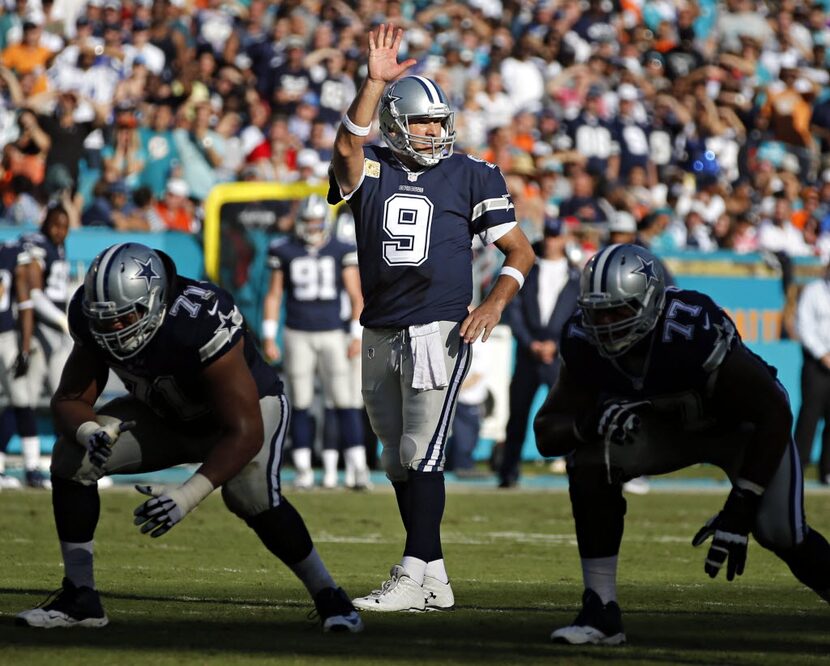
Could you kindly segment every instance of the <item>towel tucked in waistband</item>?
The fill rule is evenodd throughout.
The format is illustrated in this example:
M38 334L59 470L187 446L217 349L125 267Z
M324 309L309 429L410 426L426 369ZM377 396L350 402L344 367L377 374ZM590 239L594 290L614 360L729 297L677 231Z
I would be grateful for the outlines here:
M440 327L438 322L433 322L428 324L409 326L410 346L413 359L413 373L412 388L416 390L428 390L444 388L448 385L448 378L445 363L445 355Z

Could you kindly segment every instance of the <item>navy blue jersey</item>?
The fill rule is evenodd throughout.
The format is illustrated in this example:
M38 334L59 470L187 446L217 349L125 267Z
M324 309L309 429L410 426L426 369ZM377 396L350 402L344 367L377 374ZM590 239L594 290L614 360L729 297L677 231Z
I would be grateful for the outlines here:
M40 265L43 275L43 290L48 299L60 309L65 312L69 296L69 265L66 259L65 249L63 245L57 246L47 237L40 232L24 235L20 241L23 250L31 259Z
M327 331L341 328L341 294L344 289L343 268L357 264L356 248L331 237L322 247L309 247L299 239L294 237L276 239L271 242L268 252L268 264L271 269L283 271L286 312L285 326L294 330L309 331Z
M625 179L633 168L638 167L646 168L649 162L650 154L649 127L631 120L616 119L612 125L612 134L620 148L620 179Z
M15 270L20 260L21 248L17 242L13 241L0 245L0 333L16 329L16 322L12 305L16 300Z
M572 142L571 148L587 158L587 167L589 172L598 173L604 172L609 158L619 153L619 147L610 124L602 119L583 112L576 118L565 123L567 133Z
M76 342L97 356L118 375L131 395L146 404L160 416L168 420L173 427L186 425L189 430L208 431L215 426L210 415L201 376L202 371L233 348L240 339L244 339L244 356L256 383L259 396L280 394L283 388L276 371L267 364L259 353L253 338L247 329L242 316L229 293L209 282L177 277L168 299L167 311L160 327L145 348L132 358L119 360L96 344L82 310L83 287L76 290L69 307L70 330Z
M637 344L632 352L640 351L646 355L645 374L639 378L623 373L618 363L601 356L590 342L582 324L581 310L577 310L565 325L560 350L563 362L567 368L569 380L588 388L599 397L607 395L635 400L649 400L658 411L671 412L685 428L695 428L707 425L711 416L711 396L716 371L731 351L743 343L731 319L711 298L699 292L669 288L667 292L665 307L657 322L653 333ZM776 377L776 370L756 357L769 371L772 377Z
M361 323L369 328L400 328L437 321L462 321L472 300L472 237L478 234L485 245L498 239L516 224L513 204L502 175L497 166L467 155L455 154L420 173L410 173L403 168L388 148L364 145L365 156L363 178L348 200L355 222L360 274L364 301ZM332 182L329 201L339 198L336 184Z

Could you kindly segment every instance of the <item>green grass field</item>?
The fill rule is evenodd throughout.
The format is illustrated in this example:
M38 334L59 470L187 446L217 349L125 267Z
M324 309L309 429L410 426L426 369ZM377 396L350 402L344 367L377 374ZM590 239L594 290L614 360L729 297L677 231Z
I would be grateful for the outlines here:
M36 630L13 626L13 614L38 603L61 582L62 570L48 492L3 492L0 550L0 664L309 664L527 664L532 663L763 664L830 664L830 607L794 580L783 562L751 543L746 574L738 581L710 580L703 572L704 549L693 549L688 542L700 525L721 506L725 493L658 493L630 498L619 576L619 597L629 645L619 648L572 648L549 643L550 630L571 621L578 610L582 585L568 498L564 492L465 490L452 486L449 491L443 532L445 553L459 607L451 613L365 615L366 631L359 635L324 635L306 615L312 607L301 585L214 496L165 537L151 541L132 526L132 509L142 501L137 493L120 490L104 491L97 545L97 580L111 623L105 630ZM305 517L320 552L340 583L355 596L376 588L400 554L403 538L392 493L382 488L370 494L320 491L289 496ZM830 534L830 495L816 492L807 495L807 513L815 527Z

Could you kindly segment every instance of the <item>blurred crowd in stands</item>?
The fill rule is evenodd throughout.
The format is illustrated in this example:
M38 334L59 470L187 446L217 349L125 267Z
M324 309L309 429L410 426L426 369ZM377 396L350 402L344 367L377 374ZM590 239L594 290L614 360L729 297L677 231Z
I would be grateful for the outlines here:
M6 224L37 223L47 202L59 199L72 213L72 226L105 226L120 230L199 230L203 201L214 184L233 181L281 181L325 179L335 128L365 73L367 33L374 24L387 20L407 27L402 55L418 59L416 72L436 79L457 105L457 148L498 164L508 178L520 223L532 240L541 238L545 219L561 218L583 252L603 242L609 226L632 232L655 251L765 250L792 255L830 256L830 105L828 0L812 4L790 0L476 0L454 3L428 1L253 0L6 0L0 19L0 141L0 211Z

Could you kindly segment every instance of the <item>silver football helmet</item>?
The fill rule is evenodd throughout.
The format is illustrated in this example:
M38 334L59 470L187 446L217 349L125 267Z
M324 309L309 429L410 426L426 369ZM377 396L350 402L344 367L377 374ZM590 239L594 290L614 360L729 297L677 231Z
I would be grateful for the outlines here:
M325 198L315 193L300 202L295 223L295 233L299 239L308 245L319 245L328 237L330 224L330 208Z
M93 261L85 277L82 307L89 324L91 333L99 346L121 360L134 356L148 344L161 325L165 315L170 278L160 255L152 249L141 244L128 242L111 246L98 255Z
M422 166L434 166L441 160L452 155L456 134L454 130L454 113L451 109L446 95L434 81L421 76L408 76L393 82L386 91L381 100L379 114L379 129L386 143L395 154L409 157ZM409 130L409 125L415 119L440 119L442 129L440 137L431 137L413 134ZM431 150L419 151L414 147L413 143L423 146L429 146Z
M593 343L604 357L615 357L621 355L652 331L662 311L665 301L666 283L662 265L649 251L639 246L630 244L617 244L605 248L593 256L585 266L581 275L578 303L582 311L583 324Z

